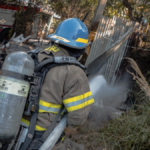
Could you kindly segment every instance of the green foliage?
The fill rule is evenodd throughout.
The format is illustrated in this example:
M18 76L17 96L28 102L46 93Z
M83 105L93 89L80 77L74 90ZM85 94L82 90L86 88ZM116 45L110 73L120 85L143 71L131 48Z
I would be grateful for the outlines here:
M118 0L108 0L105 8L104 15L112 18L114 15L118 17L127 17L127 14L125 14L126 10L125 6L123 5L122 1Z
M136 21L138 21L142 14L144 16L148 19L149 22L150 20L150 0L141 0L143 1L139 0L108 0L107 3L104 14L109 17L112 17L114 15L118 17L126 18Z
M150 103L149 103L147 98L144 93L139 92L139 93L134 94L136 95L136 99L140 102L140 105L135 105L133 109L127 114L126 114L119 118L111 122L108 127L104 128L105 129L100 130L100 143L104 145L105 145L106 149L109 150L134 150L138 149L143 150L148 150L150 146L150 127L149 129L150 123L150 116L149 118L150 112ZM141 104L144 100L145 102Z
M52 0L50 3L50 4L52 7L54 11L57 14L61 16L61 20L68 19L66 18L71 18L75 17L80 19L81 20L83 19L87 12L90 12L86 20L85 21L85 25L86 23L87 27L89 27L91 20L92 19L94 15L94 11L97 5L99 0Z
M36 18L36 11L37 11L36 7L33 7L29 5L26 11L24 11L23 7L20 6L21 9L15 13L13 17L15 18L16 22L14 28L14 32L16 32L16 35L24 34L25 37L31 34L31 28L32 24Z

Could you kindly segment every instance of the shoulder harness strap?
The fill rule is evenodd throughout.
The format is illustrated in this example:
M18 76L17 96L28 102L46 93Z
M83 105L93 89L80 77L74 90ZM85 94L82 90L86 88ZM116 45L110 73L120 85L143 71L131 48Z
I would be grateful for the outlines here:
M40 71L43 67L48 66L46 65L53 63L58 65L55 66L58 66L62 64L65 64L76 65L83 69L84 71L86 68L86 67L76 60L76 58L68 56L54 56L50 59L51 58L47 59L44 60L36 66L35 71L36 72Z

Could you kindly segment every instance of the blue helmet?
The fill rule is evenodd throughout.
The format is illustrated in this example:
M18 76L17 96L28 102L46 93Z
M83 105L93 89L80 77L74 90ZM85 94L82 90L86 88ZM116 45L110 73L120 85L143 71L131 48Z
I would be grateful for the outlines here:
M55 32L55 34L48 35L47 38L48 38L57 43L59 43L63 45L67 46L71 48L82 49L86 48L88 45L88 30L84 23L79 20L80 19L74 18L69 18L71 19L67 19L61 22L57 28Z

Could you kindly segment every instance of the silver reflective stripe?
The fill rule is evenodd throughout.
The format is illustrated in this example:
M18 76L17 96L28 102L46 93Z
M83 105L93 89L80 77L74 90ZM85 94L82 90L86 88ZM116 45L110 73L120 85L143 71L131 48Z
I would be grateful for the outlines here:
M44 112L49 112L58 113L61 108L58 108L48 107L40 105L39 104L39 109L46 111Z
M88 97L87 97L83 99L76 101L65 104L65 107L68 108L74 106L76 106L83 103L88 101L89 100L94 99L92 98L94 97L90 96Z
M30 127L28 125L22 122L21 121L21 125L25 127Z

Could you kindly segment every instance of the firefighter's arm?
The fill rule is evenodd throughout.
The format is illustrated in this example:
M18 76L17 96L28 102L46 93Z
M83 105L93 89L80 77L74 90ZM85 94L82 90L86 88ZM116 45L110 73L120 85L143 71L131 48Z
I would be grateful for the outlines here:
M88 80L83 70L76 66L68 66L68 74L66 78L64 89L63 103L65 107L68 112L68 126L77 126L81 125L85 122L87 118L92 105L94 102L94 98L93 100L92 94L89 87Z

